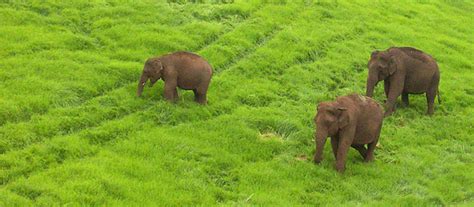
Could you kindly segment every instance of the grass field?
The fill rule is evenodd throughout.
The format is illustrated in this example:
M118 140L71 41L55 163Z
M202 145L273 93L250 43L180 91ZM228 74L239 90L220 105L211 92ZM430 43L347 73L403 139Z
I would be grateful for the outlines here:
M68 204L91 205L250 205L282 206L299 205L330 205L413 206L474 205L474 3L470 1L347 1L271 1L237 1L231 4L215 3L190 3L158 1L95 1L49 1L1 1L0 6L0 206ZM385 120L374 163L365 164L355 150L350 151L345 174L338 174L333 167L334 159L328 143L325 149L323 163L314 166L313 119L317 103L353 92L364 93L367 74L367 62L372 51L384 49L395 45L416 47L432 55L438 62L441 72L440 88L443 104L436 104L434 117L425 116L426 102L424 95L412 95L410 108L399 108L394 115ZM135 96L137 82L146 58L184 49L200 54L210 62L215 71L208 95L209 103L206 107L194 103L192 91L180 91L180 101L171 105L162 98L163 85L161 81L152 88L146 87L142 99ZM382 84L378 85L375 99L384 101Z

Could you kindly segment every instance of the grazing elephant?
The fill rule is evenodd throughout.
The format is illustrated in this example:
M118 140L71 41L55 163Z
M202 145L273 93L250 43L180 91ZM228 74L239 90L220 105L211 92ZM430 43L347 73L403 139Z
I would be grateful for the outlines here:
M146 62L140 79L138 85L137 96L141 96L144 86L149 79L151 88L155 82L161 78L165 82L164 91L164 95L167 100L174 102L178 99L177 87L188 90L193 90L195 97L195 101L201 104L206 104L207 102L206 94L209 86L213 71L209 63L201 57L195 54L188 52L176 52L174 53L158 57L149 58Z
M438 93L438 102L441 103L438 90L440 78L440 74L438 66L435 60L429 55L419 50L408 47L392 47L385 51L374 51L371 55L368 65L369 72L367 82L366 95L372 98L375 85L380 81L384 79L384 88L387 99L385 116L392 114L395 110L395 103L398 96L402 95L402 100L405 106L409 105L408 94L415 94L426 93L428 107L427 114L432 115L434 111L434 99Z
M316 146L316 151L314 157L314 162L318 164L322 161L323 150L327 136L331 137L332 150L336 160L336 170L342 173L345 169L345 164L349 148L352 147L359 151L366 162L374 160L374 150L378 141L381 130L383 119L383 107L371 98L356 94L349 95L338 97L336 101L319 103L317 109L317 114L314 119L316 126L315 138ZM368 144L366 149L364 144Z

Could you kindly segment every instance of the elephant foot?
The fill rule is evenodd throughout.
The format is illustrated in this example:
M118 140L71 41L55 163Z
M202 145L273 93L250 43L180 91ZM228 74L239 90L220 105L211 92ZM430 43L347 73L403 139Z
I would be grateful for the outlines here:
M207 100L201 101L203 100L196 100L196 103L203 105L207 105Z
M372 155L371 157L367 157L364 159L365 160L363 161L368 163L369 162L373 162L374 161L374 157Z
M434 114L434 111L428 111L427 110L426 115L431 116Z
M170 103L175 104L177 103L177 100L173 99L166 99L166 101Z
M345 171L345 166L340 166L336 165L335 168L337 172L342 173Z
M320 164L322 159L317 159L319 158L314 157L313 161L315 165L316 163L317 165Z

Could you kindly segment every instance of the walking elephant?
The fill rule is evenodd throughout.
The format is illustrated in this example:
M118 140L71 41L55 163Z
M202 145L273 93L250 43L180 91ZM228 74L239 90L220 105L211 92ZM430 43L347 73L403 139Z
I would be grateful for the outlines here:
M177 87L188 90L193 90L195 97L195 101L201 104L207 104L207 99L206 95L209 86L213 71L209 63L201 57L195 54L188 52L176 52L174 53L158 57L149 58L146 62L140 79L138 85L137 96L141 96L144 86L149 79L151 88L157 80L161 79L165 82L164 91L164 97L168 100L174 102L178 99Z
M429 55L417 49L409 47L392 47L384 51L374 51L368 63L368 73L366 93L367 97L372 97L375 85L382 80L384 81L384 88L387 99L385 116L392 114L395 110L396 99L401 95L405 107L409 104L408 94L417 94L426 93L427 103L428 107L427 114L432 115L434 111L434 99L438 93L438 102L441 103L438 89L440 78L440 72L436 61Z
M352 147L356 149L367 162L374 160L374 150L378 141L383 121L383 107L374 100L368 97L356 94L338 97L336 101L319 103L317 109L317 114L314 119L316 126L315 138L316 146L316 151L314 157L314 163L321 163L323 151L327 136L331 137L332 150L336 161L336 170L340 172L344 172L348 150ZM363 145L367 144L367 148Z

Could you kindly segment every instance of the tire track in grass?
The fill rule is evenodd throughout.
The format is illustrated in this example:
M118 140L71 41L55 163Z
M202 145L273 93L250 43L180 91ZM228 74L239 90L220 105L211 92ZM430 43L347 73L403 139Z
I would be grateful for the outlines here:
M147 105L136 111L112 120L108 120L101 122L102 125L91 130L86 127L82 130L61 135L58 136L45 142L41 142L27 146L21 150L13 151L0 155L1 165L8 169L4 173L0 178L0 182L4 185L13 179L18 177L25 176L32 172L37 168L41 168L44 164L46 169L47 167L55 163L59 163L61 159L51 155L50 152L55 149L53 143L65 137L84 136L80 139L87 140L90 138L90 131L101 131L101 126L108 126L110 122L117 123L121 123L122 120L131 119L128 117L133 117L138 115L149 114L148 112L156 113L156 111L160 110L164 112L170 108L177 108L173 105L166 104L163 106L159 106ZM247 55L265 45L266 42L274 37L278 33L273 26L268 26L265 32L256 39L248 40L251 42L256 42L260 44L254 45L251 49L245 48L241 49L245 55L240 55L236 57L231 57L226 61L233 62L232 64L225 64L227 69L231 67L241 59L247 57ZM165 121L159 124L164 124L168 126L186 123L193 120L187 120L182 115L187 115L175 110L177 114L173 117L180 117L173 122ZM36 164L29 164L25 166L21 164L26 162L19 161L15 164L7 162L10 160L20 160L25 159L34 160L36 157L42 163ZM120 132L129 134L128 133L136 128L136 124L131 124L128 129ZM163 117L159 116L158 119L162 118L166 119L171 116L165 114ZM40 149L45 149L43 153L39 153ZM204 113L204 116L212 113L211 113ZM98 136L103 138L108 136ZM220 41L226 42L224 39ZM93 139L97 141L101 139ZM237 33L238 37L241 34ZM273 24L277 24L275 21ZM231 39L233 37L227 37ZM61 156L59 153L57 156ZM48 162L42 162L46 160Z
M26 122L30 120L32 116L40 116L45 114L49 111L60 107L54 107L55 104L50 101L42 104L46 104L48 108L44 108L44 106L34 107L34 105L30 105L26 106L18 103L8 103L16 105L21 108L17 112L13 111L5 111L4 115L0 115L0 117L5 117L1 120L0 127L1 127L7 123L15 123ZM80 99L73 105L79 105L83 104L89 100L102 96L110 90L116 90L125 87L134 82L130 77L132 77L130 70L123 70L121 75L117 76L121 79L116 80L112 83L102 87L96 89L97 92L87 92L85 95L87 96L82 95L78 92ZM220 34L213 35L209 38L204 38L200 46L196 47L198 49L204 45L208 44L213 42L216 36L217 36L223 33L218 33ZM136 64L136 62L132 62L117 60L119 59L110 58L111 61L116 61L119 63L132 64ZM33 77L35 81L46 80L39 77ZM87 67L87 64L81 64L77 67ZM56 82L51 82L50 87L53 87ZM82 84L82 82L76 81L75 84ZM201 40L196 40L196 42L201 42ZM99 77L100 73L96 76Z
M101 123L103 125L93 128L87 128L74 134L54 137L42 143L37 143L17 151L12 151L0 156L0 166L7 168L0 176L0 185L4 185L18 177L28 177L29 174L36 171L45 170L56 164L60 164L66 160L71 160L94 156L100 147L114 141L131 136L141 131L146 123L150 124L149 120L154 120L151 125L158 123L166 127L184 124L197 120L187 119L189 115L175 110L175 115L166 112L176 107L165 103L165 106L150 106L143 110L129 114L122 118L114 120L107 120ZM206 115L208 119L216 117L209 117L208 115L213 113L203 113L198 120L207 120L201 118ZM154 113L163 115L149 117L149 112ZM171 117L179 117L173 121L167 120ZM126 123L135 119L140 119L130 124ZM111 131L106 130L116 126L120 126ZM81 147L73 146L78 143L81 143ZM11 160L15 160L15 163L10 163ZM112 136L114 139L107 139Z
M86 103L91 100L108 94L109 93L127 87L136 81L134 77L135 77L134 72L129 69L123 69L117 76L120 80L115 80L113 83L100 88L95 89L99 92L94 94L88 93L84 95L79 95L81 100L74 104L67 107L79 106ZM60 108L66 108L64 107L50 107L46 109L35 110L34 107L31 113L26 110L32 106L22 106L21 104L12 102L8 102L8 104L13 105L19 105L19 107L26 107L26 109L19 109L18 113L13 113L10 111L5 111L9 114L2 117L13 117L5 120L1 120L0 127L1 127L7 123L12 124L26 122L30 121L32 116L40 116L48 113L48 111ZM205 38L202 40L196 39L195 43L196 42L202 42L197 46L193 46L191 50L199 49L211 43L217 39L216 37L224 33L223 32L210 36L210 38L203 36ZM123 61L116 58L110 57L104 57L108 60L101 59L101 63L104 64L106 61L114 63L129 64L137 64L142 65L142 63L133 62L129 61ZM89 63L77 63L76 66L81 68L88 67ZM40 77L33 77L36 82L40 80L45 81L50 80ZM100 72L96 75L104 74L104 69L100 68L99 70ZM77 81L73 83L79 86L82 82ZM53 106L56 104L48 103L49 106ZM59 105L64 105L67 103L61 103L61 101ZM57 82L51 81L52 85ZM79 62L83 60L78 59ZM29 55L25 55L26 58ZM110 68L110 65L106 66Z
M8 158L0 158L0 160L3 160L5 166L9 167L13 166L17 166L16 169L11 169L10 172L12 173L6 173L0 177L0 182L5 183L12 179L21 175L26 175L29 171L28 169L35 168L34 166L40 168L44 163L39 164L35 165L30 162L28 165L31 168L17 167L22 165L6 164L8 160L14 160L16 159L11 157L23 157L32 160L40 154L38 148L47 146L54 147L54 145L45 143L39 143L20 151L13 151L1 157L10 157ZM249 49L241 50L245 53L249 53L249 51L254 51L261 47L277 33L279 33L275 31L270 29L267 36L265 35L253 41L260 43ZM122 119L128 119L138 114L150 114L147 112L154 112L159 111L164 112L169 109L169 105L165 103L161 106L151 106L143 111L133 113ZM162 121L159 120L155 121L167 126L174 125L178 124L187 123L193 120L187 120L183 122L173 122L167 124ZM90 135L87 128L84 131L78 132L83 139L90 139L90 136L84 136L86 135ZM40 153L46 158L38 159L41 161L47 160L47 157L53 149L44 151L46 153ZM102 125L109 126L108 122L119 123L123 120L121 119L119 120L108 120ZM126 130L127 134L137 128L141 128L134 125L130 129ZM235 62L239 61L234 58L230 58L230 61ZM173 115L169 115L164 117L157 117L160 118L167 118ZM101 131L101 127L97 127L97 130L92 131ZM240 55L237 57L243 58L246 56L244 55ZM76 136L73 134L71 135L65 135L71 137ZM56 139L61 139L64 137L60 136ZM35 155L32 157L27 155L31 154ZM181 113L181 116L186 115ZM55 160L50 160L51 163ZM180 115L178 113L175 117ZM151 120L148 118L144 120ZM233 65L229 65L230 68ZM106 137L105 135L100 137ZM94 140L100 140L99 138ZM35 151L37 153L31 153ZM49 142L55 142L53 141L48 141ZM84 133L82 132L87 131Z
M59 134L68 134L81 129L94 126L94 123L87 123L88 119L83 120L87 124L78 125L81 127L73 126L68 126L64 127L64 123L60 130L64 132L53 133L55 132L48 132L44 130L39 130L42 132L38 132L38 127L46 127L46 123L41 123L41 121L46 122L50 122L50 119L59 119L56 117L62 117L60 112L65 110L66 114L68 110L79 111L86 110L89 106L106 99L112 94L122 92L134 86L135 82L130 82L122 87L115 89L103 96L97 96L87 101L83 104L77 107L58 108L48 112L41 116L35 117L35 121L40 120L40 123L22 122L13 124L9 124L0 128L0 136L4 137L4 139L0 140L0 153L4 153L9 150L14 149L21 148L21 146L27 145L32 140L39 140ZM126 115L130 113L119 114L108 114L111 116L104 115L103 119L107 119ZM202 41L206 43L216 44L221 39L219 38L211 39L209 40ZM128 102L123 102L126 104L118 105L112 105L112 107L119 108L126 108ZM129 107L128 111L131 113L144 109L140 107L136 110L132 109ZM208 45L203 45L195 49L198 50L208 47ZM73 118L79 115L75 114L72 117L65 114L65 118ZM233 32L236 29L235 28L220 36ZM237 27L243 23L241 22L235 26ZM254 16L250 15L248 16L251 18ZM54 130L50 126L50 130ZM80 122L78 119L76 122Z
M211 35L210 38L206 38L202 41L203 43L193 49L189 49L192 51L197 50L201 50L201 49L206 47L219 39L217 37L228 32L229 32L229 28L228 30L224 30L220 33L215 35ZM252 9L249 15L243 15L244 19L239 19L239 23L238 21L231 30L243 22L248 18L252 16L253 13L257 12L259 8L263 5L259 5L259 7ZM105 95L109 91L106 89L100 89L101 92L95 95L94 95L87 99L84 99L81 104L88 101L88 100L96 98ZM118 83L126 82L125 84L121 84L117 87L120 87L113 90L120 90L120 88L125 87L135 82L136 81L130 79L126 81L115 81ZM10 121L8 122L11 123L16 123L29 121L31 118L31 116L37 115L41 115L46 114L48 110L52 110L50 109L43 111L39 113L33 114L23 121L14 122ZM118 59L110 57L108 57L109 59L113 61L117 61L127 63L125 62L127 61L122 61ZM126 62L128 63L134 63L136 62ZM138 64L142 64L141 62ZM130 75L126 76L129 77ZM0 126L3 125L2 123ZM118 84L113 84L116 85Z
M58 84L58 80L47 80L32 76L25 78L29 84L37 84L41 83L43 85L35 87L38 89L26 88L22 88L22 83L15 83L15 86L9 87L21 90L27 90L29 95L19 94L9 94L10 99L2 103L0 108L4 108L0 112L0 128L8 124L16 124L30 121L32 117L39 116L46 114L50 111L61 108L80 106L90 100L105 95L109 91L117 87L123 87L132 80L132 71L128 69L123 69L127 66L136 65L136 63L108 59L110 63L106 67L114 68L112 74L106 75L104 69L98 69L98 72L89 72L81 71L86 78L82 81L70 80L64 80L64 83L70 81L67 86ZM98 85L91 86L98 81L96 80L108 78L110 79ZM90 62L85 64L81 64L82 68L91 66ZM104 61L98 64L104 64ZM61 78L64 79L71 79L69 78Z
M80 159L88 158L96 156L102 145L112 145L117 143L114 143L122 138L137 136L135 135L141 131L133 131L130 134L130 129L123 129L123 128L119 130L124 134L118 135L112 140L108 140L105 142L100 142L99 145L101 146L96 146L97 143L91 143L87 141L90 137L90 132L80 134L78 139L85 139L82 141L66 141L67 138L59 138L65 146L58 146L58 144L54 145L54 144L47 145L48 149L44 151L44 156L47 156L51 154L58 154L57 151L64 150L60 154L57 159L53 159L53 162L57 162L57 164L61 164L64 162L71 162L75 160ZM41 163L37 165L39 169L35 169L34 175L41 174L42 170L54 170L54 168L48 168L51 167L58 167L50 163L47 168L41 168L45 166ZM75 153L79 150L71 145L70 149L67 148L69 143L82 143L82 142L86 143L80 148L87 152L79 153L76 157ZM93 130L94 131L99 131L93 133L103 137L109 137L110 134L114 134L114 132L108 132L101 134L101 129ZM208 119L199 119L199 123L205 122L219 118L221 116L215 116ZM107 125L116 126L115 121L111 121L113 122L107 123ZM191 124L188 122L182 122L178 124L180 125ZM14 156L18 157L26 157L20 153ZM22 177L28 177L31 175L23 173ZM17 175L22 173L17 171L11 174ZM164 126L163 125L158 128L170 127L168 125ZM151 123L143 123L142 127L143 126ZM95 140L103 140L101 137ZM14 187L13 193L17 192ZM138 128L134 125L128 126ZM34 154L30 152L25 155ZM295 63L299 60L295 58ZM121 120L116 122L119 123L123 121ZM5 191L9 188L4 188ZM128 121L122 120L126 123ZM324 58L322 55L320 58ZM310 64L308 62L304 64ZM155 107L158 109L161 107ZM153 109L148 111L154 111ZM229 114L225 115L233 116ZM146 131L149 128L145 128ZM44 160L43 158L38 160ZM9 178L10 181L13 178ZM142 114L147 114L146 112ZM131 116L138 115L135 114ZM140 128L141 126L137 127Z
M110 126L116 126L124 122L127 126L127 120L136 118L140 119L140 123L146 123L149 118L143 115L150 111L154 112L163 107L159 106L160 107L151 107L144 111L133 114L120 120L114 120L105 123L101 126L90 130L85 130L76 135L71 135L64 137L57 137L52 139L49 144L43 143L39 144L48 149L44 151L42 156L46 157L49 156L58 150L58 145L52 144L62 140L66 140L71 138L76 138L83 141L77 141L71 143L81 142L85 142L84 147L80 147L85 151L89 151L86 149L95 149L93 150L89 150L90 153L83 153L76 156L64 156L58 155L57 159L53 159L48 163L39 163L35 165L34 170L30 171L23 169L12 169L10 174L3 178L5 183L15 178L20 174L27 177L32 173L36 173L39 171L46 170L55 163L60 164L66 160L69 162L78 159L95 156L100 149L100 146L107 145L123 138L134 136L135 134L141 131L136 129L146 125L147 124L142 124L138 126L135 124L129 124L126 128L119 127L111 131L103 130L102 128L106 129ZM28 149L18 152L12 153L8 156L17 157L28 157L29 154L33 154L38 155L38 153L31 153L40 146L33 146ZM187 120L178 123L162 124L157 128L169 128L169 126L188 124L195 120ZM65 151L61 154L74 154L74 150L78 150L73 147L65 147L60 149ZM216 119L221 115L215 116L208 116L204 119L200 118L197 120L200 122ZM299 62L300 58L293 58L294 62ZM111 140L105 139L113 135L115 137ZM164 118L174 117L180 114L175 114ZM343 37L340 41L345 41L349 39ZM322 59L326 55L322 55L317 59ZM36 156L29 159L31 160L38 159ZM301 64L310 64L309 60L305 63L298 63ZM168 109L162 109L162 111L168 111ZM41 162L47 159L39 159ZM325 50L330 50L326 46ZM11 158L4 160L13 160ZM332 39L335 37L331 37L328 39ZM348 33L345 36L352 34ZM305 52L300 53L305 55Z
M6 185L0 187L0 193L13 193L28 199L34 199L42 194L40 188L33 190L28 187L20 190L15 185L15 178L19 178L24 181L30 177L30 173L34 173L32 176L36 175L59 168L64 164L75 162L80 162L97 156L103 147L111 147L116 144L124 141L131 137L136 137L144 131L138 131L136 130L130 133L128 127L123 128L117 127L116 129L123 133L116 139L101 143L91 143L86 136L87 133L76 136L62 137L52 140L51 144L43 147L39 146L33 148L28 152L12 154L10 158L15 158L17 157L22 159L26 156L31 164L29 169L16 169L11 171L11 175L15 175L15 177L8 177L8 181L12 182L13 186L3 183L1 183ZM150 129L150 123L143 123L143 127L148 124L149 126L142 129L148 131ZM39 157L34 157L33 153L38 153L43 156ZM107 125L113 126L116 124L114 120ZM35 169L35 172L26 172L31 168ZM109 133L113 134L115 132L105 132L104 136ZM199 123L207 122L205 120L200 120ZM29 165L26 163L20 163L24 166ZM128 124L131 128L134 124ZM100 129L99 132L94 132L100 135ZM38 192L38 194L35 193L31 194L31 192ZM186 124L195 124L193 123L183 123ZM14 173L22 174L20 176Z
M204 38L202 41L198 38L196 42L201 42L196 46L192 46L189 50L200 50L210 44L219 39L219 36L226 33L230 31L250 17L261 8L264 4L260 3L254 8L245 8L249 5L242 4L241 13L237 13L237 15L241 15L242 18L238 18L231 26L221 26L225 29L216 34L212 34L208 39L205 34L200 34ZM18 113L22 113L16 116L11 114L11 111L7 113L10 115L3 117L13 117L6 120L0 124L0 128L6 123L17 123L26 122L30 121L32 116L40 116L48 113L48 111L58 108L63 108L61 107L49 107L45 109L43 108L35 110L33 109L33 113L24 110L27 109L19 109ZM81 99L76 105L80 105L85 103L90 100L98 97L103 96L111 89L115 87L114 91L115 90L126 87L135 82L129 78L121 81L115 81L115 83L105 88L99 88L97 89L99 92L95 94L91 94L90 97L84 98L81 95ZM136 62L125 61L112 57L107 57L113 61L117 61L125 63L134 63ZM186 30L186 26L182 27L184 33ZM132 75L122 75L122 77L129 77ZM225 10L224 6L221 10ZM177 11L177 13L185 11ZM197 21L200 22L206 22L204 21ZM169 8L172 10L174 8ZM91 34L86 34L89 36ZM224 16L228 14L224 14ZM142 64L141 62L138 64Z
M42 147L51 147L50 150L54 151L56 146L45 143L40 143L30 147L21 151L13 152L5 155L5 157L23 157L27 158L29 157L25 155L30 154L36 155L39 153L30 153L33 152L38 152L41 145L45 145ZM9 174L4 175L2 178L2 184L6 183L15 177L27 174L34 170L27 170L23 169L23 171L18 169L12 169ZM254 51L265 44L265 42L275 36L279 32L271 31L268 35L264 35L263 38L258 39L256 42L261 43L251 50L244 50L247 51ZM81 139L87 139L90 134L88 129L79 132L79 135L66 135L66 137L73 137L78 136L83 138ZM116 120L108 120L103 125L107 126L107 123L119 123L123 120L130 119L127 117L132 117L141 112L131 114L126 117ZM60 153L58 159L53 159L52 163L61 163L63 159L62 159ZM134 131L129 129L128 129L123 131L126 135L120 136L118 137L124 137L128 135L130 131ZM231 58L230 61L234 62L238 62L239 57L235 58ZM144 110L147 111L155 111L152 106ZM46 163L43 163L36 165L39 169ZM50 155L50 151L46 150L44 156ZM62 135L57 138L52 140L59 140L64 138ZM96 127L97 131L101 131L101 127ZM13 159L7 158L5 159L1 159L5 161ZM183 124L190 122L189 121L178 123ZM3 164L9 166L14 166L11 164ZM53 143L56 141L48 141ZM101 137L107 137L106 135ZM95 149L92 146L91 149ZM31 161L33 158L29 158ZM47 160L45 159L39 159L42 160ZM297 61L299 59L294 59ZM158 109L162 107L157 107ZM215 116L211 118L216 118ZM87 147L83 149L87 149ZM133 125L129 126L132 127ZM35 169L34 167L31 168Z

